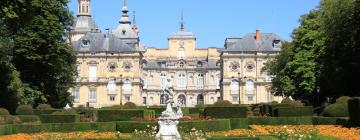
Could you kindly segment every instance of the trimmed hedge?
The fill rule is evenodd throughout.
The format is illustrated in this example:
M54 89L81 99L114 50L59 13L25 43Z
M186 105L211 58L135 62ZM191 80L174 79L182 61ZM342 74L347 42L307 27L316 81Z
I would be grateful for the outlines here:
M159 117L160 116L162 112L166 110L166 107L151 107L149 108L145 108L148 110L153 110L155 114L156 117ZM189 108L182 108L182 111L184 115L186 115L191 114L189 110ZM174 110L177 108L173 108Z
M17 124L21 123L21 121L18 117L10 115L0 115L0 125L5 124Z
M33 109L31 105L21 105L17 107L16 112L17 115L33 115L34 113L33 114Z
M10 114L7 109L4 108L0 108L0 115L10 115Z
M248 128L248 119L246 118L232 118L231 120L230 118L231 129L239 129Z
M307 106L305 107L279 107L274 110L274 114L272 114L276 117L289 117L306 116L313 116L313 108L311 106Z
M5 125L0 125L0 135L14 134L19 133L31 133L50 132L64 132L85 131L95 131L108 132L112 132L116 131L116 125L117 124L113 123L101 122L103 123L63 123L43 124L25 124Z
M222 131L231 130L230 120L228 119L220 119L218 120L198 121L181 121L178 126L179 129L191 130L193 128L207 132L212 131ZM135 131L135 129L138 130L144 130L149 129L149 127L158 126L157 122L145 122L125 121L118 121L120 122L116 122L116 127L117 131L119 131L123 133L131 133Z
M346 125L347 123L347 119L345 118L329 117L313 117L312 121L313 123L313 125Z
M34 115L18 115L15 117L18 117L22 122L23 123L41 123L41 121L39 117L40 116Z
M154 113L155 114L153 110L115 110L108 109L104 110L98 110L97 112L97 116L98 122L104 122L121 121L130 121L132 117L133 118L150 118L154 117Z
M40 119L42 123L70 123L79 122L80 120L80 116L78 115L40 115Z
M349 115L348 109L348 105L345 103L334 103L336 104L331 104L325 107L323 114L323 116L328 117L348 117Z
M199 109L200 108L188 108L189 110L189 114L195 114L200 112Z
M46 110L40 109L35 109L33 110L34 114L35 115L39 115L48 114L48 115L58 111L61 111L63 109L44 109Z
M209 116L217 118L246 118L247 116L247 107L207 107L204 109L203 116Z
M351 126L360 126L360 98L352 98L354 99L350 99L348 102L349 119L349 122Z
M143 122L127 121L119 121L121 122L116 122L116 130L123 133L132 133L136 130L145 130L149 128L147 126L151 127L156 126L158 127L157 124L158 126L157 122Z
M312 117L260 117L258 118L248 118L248 124L251 125L311 125L312 123Z
M269 115L274 116L275 112L275 109L281 107L289 107L289 105L287 104L274 104L270 105L266 105L267 108L268 106L268 114L271 114Z
M205 132L216 131L222 131L231 130L230 120L228 119L217 119L215 120L197 121L181 121L179 124L179 128L187 130L192 130L190 129L194 128L198 130L201 130Z

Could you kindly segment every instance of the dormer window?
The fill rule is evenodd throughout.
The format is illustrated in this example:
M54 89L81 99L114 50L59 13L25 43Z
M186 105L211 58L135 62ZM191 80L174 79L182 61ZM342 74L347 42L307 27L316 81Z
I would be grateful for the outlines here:
M184 62L180 62L179 64L180 68L183 68L184 66Z
M202 67L203 65L204 64L200 61L198 61L197 65L198 67Z
M122 34L125 35L126 31L127 30L122 30Z
M90 40L86 39L83 39L82 42L82 47L89 47L90 45Z
M273 47L276 48L280 47L280 42L282 41L278 40L273 40Z

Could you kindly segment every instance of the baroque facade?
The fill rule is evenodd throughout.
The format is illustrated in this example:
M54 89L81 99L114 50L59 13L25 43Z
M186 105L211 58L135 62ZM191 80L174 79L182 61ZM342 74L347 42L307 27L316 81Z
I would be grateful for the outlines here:
M148 48L141 43L134 15L132 24L128 14L128 10L125 0L122 9L122 15L117 29L103 33L98 28L95 21L91 18L90 9L91 4L90 0L78 0L79 4L78 9L78 13L69 36L70 41L77 54L77 59L78 75L76 79L76 86L70 90L74 99L74 106L87 105L93 107L100 107L116 105L120 105L130 101L140 105L148 106L165 104L165 100L161 94L166 82L167 78L171 79L175 93L175 100L184 105L190 107L200 104L212 104L219 100L228 100L235 104L249 104L276 101L281 100L280 97L273 96L269 90L271 83L271 77L261 70L265 62L278 54L281 48L281 41L279 36L271 33L262 33L258 30L254 33L247 34L242 38L227 38L225 42L224 48L217 48L213 47L205 48L198 48L196 45L196 36L192 32L185 29L182 18L180 28L168 36L168 48Z

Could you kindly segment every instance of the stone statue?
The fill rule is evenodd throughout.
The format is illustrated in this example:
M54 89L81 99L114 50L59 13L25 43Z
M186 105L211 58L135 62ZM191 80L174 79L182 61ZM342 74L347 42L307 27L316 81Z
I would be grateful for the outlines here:
M182 138L181 137L178 131L177 126L179 123L178 119L182 118L183 114L181 110L181 103L177 103L177 111L175 112L172 107L173 107L174 101L174 89L171 83L171 79L167 77L167 82L165 87L163 91L163 96L164 94L166 98L165 102L166 100L167 107L166 105L166 110L162 112L158 122L159 126L159 131L156 135L156 140L179 140Z

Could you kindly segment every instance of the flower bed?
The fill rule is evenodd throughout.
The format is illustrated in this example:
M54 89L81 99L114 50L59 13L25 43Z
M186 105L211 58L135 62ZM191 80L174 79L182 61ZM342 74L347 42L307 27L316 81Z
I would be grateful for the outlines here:
M0 137L0 140L25 140L44 139L58 139L63 138L67 139L78 138L82 138L86 139L89 138L93 139L102 138L130 138L131 136L131 134L118 133L112 132L100 132L102 133L96 132L74 132L70 133L48 133L30 134L20 134L4 136Z

